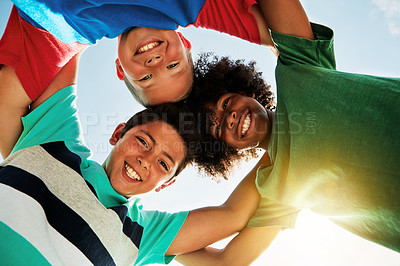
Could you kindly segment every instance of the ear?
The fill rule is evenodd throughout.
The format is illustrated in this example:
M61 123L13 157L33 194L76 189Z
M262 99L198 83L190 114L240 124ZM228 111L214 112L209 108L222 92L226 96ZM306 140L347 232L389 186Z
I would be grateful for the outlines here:
M177 32L178 36L180 37L181 41L186 49L189 51L190 51L192 46L191 47L191 43L181 34L183 33Z
M122 67L120 63L118 57L115 61L116 67L117 77L121 80L123 80L125 75Z
M166 182L159 187L158 187L154 190L157 192L159 192L163 189L171 185L175 182L175 178L172 178L172 179Z
M116 144L120 138L121 133L126 124L127 123L121 123L118 125L117 126L109 140L109 143L114 146L115 144L116 146Z

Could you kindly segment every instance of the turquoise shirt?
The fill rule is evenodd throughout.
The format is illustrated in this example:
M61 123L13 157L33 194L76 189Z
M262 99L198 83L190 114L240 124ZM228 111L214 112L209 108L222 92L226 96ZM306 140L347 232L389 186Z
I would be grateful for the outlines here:
M68 149L79 156L81 160L80 168L84 179L89 182L94 189L97 197L104 206L108 208L124 205L128 208L127 216L134 222L136 222L144 228L140 244L138 257L136 261L135 265L139 265L157 263L168 263L174 258L173 256L165 257L165 253L186 219L188 212L181 212L172 214L164 212L152 211L143 211L139 198L133 198L127 199L119 194L113 189L105 172L101 165L89 159L91 153L84 143L82 131L76 107L76 86L69 86L58 92L51 97L25 117L22 118L24 129L19 140L13 149L12 153L25 148L52 142L63 141Z

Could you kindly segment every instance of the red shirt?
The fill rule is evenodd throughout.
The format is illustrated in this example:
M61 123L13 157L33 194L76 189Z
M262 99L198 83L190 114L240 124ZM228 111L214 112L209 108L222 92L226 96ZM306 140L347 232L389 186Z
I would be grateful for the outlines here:
M26 92L33 102L45 89L65 64L78 52L89 45L77 43L66 44L45 30L40 29L21 18L15 6L14 6L11 13L6 29L0 41L0 64L8 65L14 68L16 73ZM249 41L255 43L260 44L260 38L257 24L254 15L249 11L252 5L257 4L257 0L207 0L199 13L195 22L194 26L220 31Z
M257 44L261 44L258 26L254 15L250 11L251 5L258 4L256 0L207 0L200 12L194 24L195 27L200 27L215 30L226 33Z
M46 31L35 27L21 18L15 6L14 6L11 13L6 29L0 41L0 64L7 65L13 67L21 83L31 100L34 101L47 87L63 66L77 53L87 45L77 43L69 44L64 43Z

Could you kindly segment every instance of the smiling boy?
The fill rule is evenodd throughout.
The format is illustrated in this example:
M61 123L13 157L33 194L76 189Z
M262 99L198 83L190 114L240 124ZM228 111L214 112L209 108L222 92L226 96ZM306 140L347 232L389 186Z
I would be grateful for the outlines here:
M266 28L258 30L256 18L250 10L256 2L255 0L245 1L198 0L189 2L175 1L166 2L162 1L128 1L122 4L118 1L105 1L101 0L91 1L82 0L76 1L55 1L51 0L41 1L32 0L26 1L14 0L21 17L31 24L52 34L65 44L77 44L92 45L104 37L111 38L119 37L118 59L117 63L119 78L123 80L125 71L127 75L126 80L139 95L151 85L152 89L161 92L165 87L168 78L175 81L172 87L168 87L168 98L159 100L152 99L153 93L148 97L142 96L147 105L154 105L165 102L174 102L179 100L190 91L192 71L192 66L188 56L191 46L189 41L175 31L179 25L184 27L191 25L212 29L227 33L258 44L265 43L264 34L259 33ZM186 76L180 80L176 78L180 75ZM174 68L178 68L179 74L175 73ZM28 89L28 84L23 84L24 88ZM214 14L218 9L218 17ZM51 64L58 65L58 61Z
M149 28L141 28L137 27L123 34L118 37L118 58L116 61L117 75L119 79L124 80L131 92L139 102L146 106L158 104L166 102L175 102L183 99L187 97L193 80L192 63L190 51L190 44L186 41L182 35L172 30L164 30ZM161 89L160 86L164 88L169 88L167 93L160 93Z
M32 0L26 1L14 0L15 6L12 12L5 32L0 42L0 65L12 66L28 97L21 96L20 103L12 96L16 93L7 90L0 93L4 101L0 102L0 111L10 114L0 118L1 135L0 133L1 145L0 149L4 158L8 155L16 141L6 137L16 131L21 132L20 117L28 112L27 106L38 98L64 65L77 53L94 44L103 37L119 39L118 57L116 61L117 77L124 81L136 100L146 106L167 102L175 102L187 97L190 92L193 78L192 61L190 53L191 43L174 30L179 26L192 25L224 32L255 43L273 47L268 30L262 19L255 0L241 1L210 0L182 1L172 1L167 4L163 1L126 1L122 4L118 1L106 1L102 0L90 1L83 0L75 1L55 1L51 0L41 1ZM9 104L8 98L14 98L13 105ZM218 16L214 11L218 9Z
M155 211L143 211L139 199L132 197L153 190L160 190L172 184L176 177L198 152L190 149L190 141L197 140L193 123L183 123L188 127L182 128L179 112L169 105L160 106L140 112L125 123L118 125L110 139L113 149L103 166L89 159L91 152L85 145L76 107L76 80L78 57L74 56L50 84L48 90L37 99L28 115L22 118L24 129L11 154L0 166L0 236L0 255L3 263L13 265L30 263L34 265L87 265L91 264L128 265L165 264L170 262L174 255L196 250L240 230L246 223L254 209L243 207L248 204L255 206L258 199L252 178L245 179L228 200L220 206L180 212L174 214ZM9 66L4 66L0 71L0 86L18 86L17 91L23 91L16 75Z
M259 92L268 91L261 78L253 84L261 84L261 90L255 85L246 88L223 86L217 91L211 86L207 87L207 97L203 103L212 110L214 124L210 128L212 136L222 139L235 148L252 148L255 144L266 151L262 159L263 165L252 170L261 199L257 210L245 229L222 250L208 248L181 259L189 265L248 265L267 248L282 229L294 227L298 214L303 210L310 210L327 218L336 224L360 237L396 251L400 252L400 199L398 191L400 187L400 140L398 136L400 115L399 108L394 108L400 100L400 79L341 72L336 69L332 30L324 26L311 23L298 0L260 0L267 21L272 30L272 36L280 52L275 72L277 87L277 104L275 113L266 110L269 100ZM254 70L253 66L221 60L202 71L207 75L220 64L227 64L235 74L240 65L246 69ZM254 75L243 75L230 79L221 76L220 84L228 83L251 84L252 78L258 74L251 71L246 71ZM238 256L238 250L249 250ZM204 86L200 92L206 91Z

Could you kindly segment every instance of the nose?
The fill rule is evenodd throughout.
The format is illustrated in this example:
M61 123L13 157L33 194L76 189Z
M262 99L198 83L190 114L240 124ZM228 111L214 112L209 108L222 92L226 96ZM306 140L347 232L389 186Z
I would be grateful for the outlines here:
M145 62L146 66L156 66L163 62L164 56L160 54L156 54L152 55L148 58L147 59Z
M237 122L238 115L236 111L231 111L228 115L226 122L227 124L225 125L229 128L227 129L233 129Z
M142 157L138 157L137 159L140 166L145 169L148 170L149 170L150 166L150 164L146 158Z

